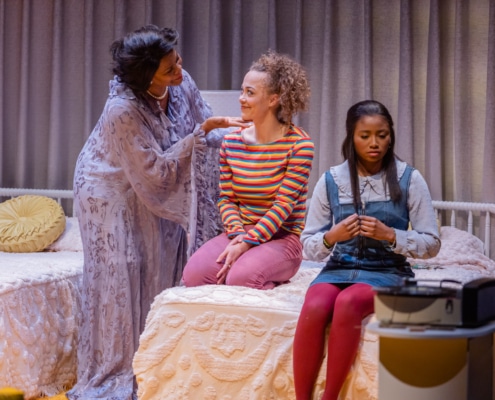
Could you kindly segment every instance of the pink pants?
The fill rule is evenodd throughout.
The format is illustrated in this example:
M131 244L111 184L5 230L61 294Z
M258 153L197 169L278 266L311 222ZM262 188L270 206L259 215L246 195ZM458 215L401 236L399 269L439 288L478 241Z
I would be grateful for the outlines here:
M296 274L302 260L302 246L298 236L284 231L278 233L269 241L251 248L237 259L230 268L225 283L229 285L243 286L261 289L272 289L277 285L287 281ZM218 283L216 275L224 263L217 263L216 260L226 247L230 241L226 234L222 234L210 240L198 249L191 257L185 267L183 274L183 282L187 287Z

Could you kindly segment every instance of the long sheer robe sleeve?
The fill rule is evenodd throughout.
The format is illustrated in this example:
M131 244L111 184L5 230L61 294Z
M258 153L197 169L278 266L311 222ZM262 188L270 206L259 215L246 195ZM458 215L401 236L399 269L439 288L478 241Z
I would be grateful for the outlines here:
M116 153L125 175L136 194L149 210L158 216L180 224L188 231L189 228L190 203L184 200L191 195L191 174L193 150L195 146L197 152L204 152L204 139L198 134L189 135L165 150L158 147L151 131L146 127L124 108L115 107L111 112L118 115L112 118L112 135Z

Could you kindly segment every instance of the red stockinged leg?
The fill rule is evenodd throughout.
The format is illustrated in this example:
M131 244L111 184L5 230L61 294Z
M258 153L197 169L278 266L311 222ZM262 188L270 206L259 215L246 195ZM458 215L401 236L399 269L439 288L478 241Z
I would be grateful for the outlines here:
M338 287L325 283L321 283L313 285L309 288L299 317L294 339L293 350L293 364L295 391L297 400L311 400L314 387L321 365L324 356L325 344L325 337L326 329L332 317L335 302L340 291Z
M372 313L374 309L373 304L373 299L374 293L370 285L364 284L354 284L341 291L336 300L333 313L333 317L328 340L327 369L325 392L321 400L337 400L339 393L355 359L361 337L362 321L365 317Z

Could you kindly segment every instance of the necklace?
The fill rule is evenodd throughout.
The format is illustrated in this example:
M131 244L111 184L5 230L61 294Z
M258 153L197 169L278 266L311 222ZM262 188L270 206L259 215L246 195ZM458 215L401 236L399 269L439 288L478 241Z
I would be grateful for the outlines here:
M148 90L146 92L152 97L157 100L163 100L166 96L168 93L168 85L165 89L164 93L160 96L157 96L153 94Z

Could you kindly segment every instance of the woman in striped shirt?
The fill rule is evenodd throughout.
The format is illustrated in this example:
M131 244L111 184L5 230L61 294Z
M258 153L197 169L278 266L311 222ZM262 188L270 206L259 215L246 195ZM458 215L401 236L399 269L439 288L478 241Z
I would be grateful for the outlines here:
M306 132L292 123L292 117L299 111L307 109L310 92L309 84L303 67L288 56L269 51L253 64L245 76L240 97L241 115L244 120L251 121L253 125L225 135L220 152L220 197L218 203L224 228L224 232L206 243L193 254L184 269L183 281L186 286L196 286L206 284L223 284L244 286L262 289L270 289L290 279L297 271L302 260L302 248L299 237L303 229L306 208L307 186L313 160L314 144Z

